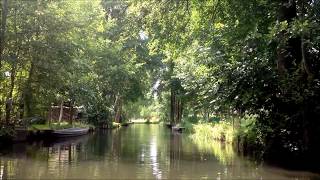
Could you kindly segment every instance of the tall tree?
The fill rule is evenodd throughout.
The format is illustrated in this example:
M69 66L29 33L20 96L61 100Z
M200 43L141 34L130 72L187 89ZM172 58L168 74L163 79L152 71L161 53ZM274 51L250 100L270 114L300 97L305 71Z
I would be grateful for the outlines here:
M6 29L7 22L8 8L8 0L2 0L1 7L1 13L2 11L1 18L1 24L0 41L0 69L2 68L3 54L4 49L5 45L5 41L6 35L5 37Z

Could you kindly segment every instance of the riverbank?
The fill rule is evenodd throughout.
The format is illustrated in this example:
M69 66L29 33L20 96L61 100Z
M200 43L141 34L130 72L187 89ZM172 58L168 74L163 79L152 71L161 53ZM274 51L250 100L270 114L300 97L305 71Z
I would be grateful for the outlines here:
M89 128L93 129L95 127L91 125L78 122L75 122L71 124L67 122L60 122L62 123L54 122L56 123L46 124L33 124L28 127L28 130L55 130L71 128Z
M63 121L61 122L43 123L38 123L21 126L6 125L2 125L0 131L0 143L3 144L12 144L12 143L36 140L45 139L55 139L54 134L56 130L66 130L70 131L76 129L86 129L88 133L88 131L92 131L96 128L93 126L85 123L77 122L73 122L71 125L69 122ZM70 134L67 135L70 136Z
M184 127L186 127L186 131L189 135L193 142L204 145L210 142L217 141L223 144L230 144L237 153L254 159L257 161L268 163L289 169L300 170L304 170L319 173L320 171L317 161L319 158L318 154L312 156L315 158L313 160L309 158L312 155L297 154L290 152L285 153L281 152L279 154L275 153L271 153L273 147L267 145L271 143L264 140L268 138L263 136L263 133L257 127L256 120L256 116L246 116L242 119L238 118L239 122L231 121L230 119L226 119L222 121L216 122L202 122L196 123L184 122Z
M156 118L146 119L141 118L139 119L133 119L129 121L136 124L159 124L160 122L160 120Z
M220 120L209 122L204 120L188 121L189 120L184 121L182 126L186 127L186 132L190 134L190 136L194 139L206 141L210 141L214 140L235 145L237 149L245 154L250 151L257 151L261 149L264 145L263 138L261 132L257 129L256 124L256 116L252 115L247 115L241 118L239 117L216 117Z

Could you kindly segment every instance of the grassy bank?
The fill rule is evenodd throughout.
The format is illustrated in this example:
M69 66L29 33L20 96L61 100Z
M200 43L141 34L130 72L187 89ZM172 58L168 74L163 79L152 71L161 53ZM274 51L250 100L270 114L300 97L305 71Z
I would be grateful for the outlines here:
M54 122L56 123L46 124L33 124L28 127L28 130L55 130L59 129L76 128L89 128L93 126L86 124L78 122L73 122L75 123L71 124L67 122L59 122L61 123Z
M221 163L226 164L230 164L235 157L234 152L233 145L237 138L238 134L238 130L234 127L231 119L224 119L223 121L215 122L209 122L201 120L192 122L188 121L185 121L181 124L186 128L186 132L190 134L190 138L191 138L194 144L196 144L199 149L199 151L209 153L213 153Z
M190 133L190 137L196 142L220 141L225 143L234 144L240 151L244 152L251 151L255 151L261 153L262 146L264 148L263 134L256 125L256 116L245 116L242 118L224 118L218 122L212 122L200 121L196 122L184 121L183 125L188 133Z
M235 136L236 136L236 132L233 128L231 123L221 121L223 122L211 123L210 123L189 124L186 128L190 133L191 131L191 137L194 139L204 141L210 141L215 140L222 141L228 143L232 143Z
M157 124L161 121L157 118L153 118L147 119L141 118L139 119L132 119L131 122L138 124Z

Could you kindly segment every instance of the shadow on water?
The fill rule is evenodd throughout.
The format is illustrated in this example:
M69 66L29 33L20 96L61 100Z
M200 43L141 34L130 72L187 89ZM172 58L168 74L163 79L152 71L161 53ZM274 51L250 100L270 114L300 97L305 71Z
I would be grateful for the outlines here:
M37 141L26 143L15 144L0 150L0 179L13 178L22 179L49 178L98 179L115 178L124 179L197 179L204 178L215 179L219 178L226 179L280 179L303 178L309 179L318 176L310 173L283 170L279 168L261 165L238 156L233 150L231 146L215 142L196 141L189 138L187 134L172 133L171 131L159 125L148 125L141 124L114 130L108 130L98 131L88 135L74 138L60 139L53 141Z

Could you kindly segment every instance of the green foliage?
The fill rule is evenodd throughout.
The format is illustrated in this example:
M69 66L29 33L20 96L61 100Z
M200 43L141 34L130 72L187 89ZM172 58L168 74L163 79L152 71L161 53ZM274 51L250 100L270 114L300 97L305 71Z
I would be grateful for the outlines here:
M161 113L163 112L161 109L162 104L161 104L157 101L151 98L147 97L143 99L139 99L138 101L132 102L127 103L124 108L125 114L128 115L126 116L131 118L127 120L133 120L138 123L139 119L144 122L145 121L147 121L151 123L154 122L159 122L160 118L159 118Z
M102 109L100 110L98 110L90 112L89 110L88 114L89 113L88 119L88 123L95 125L97 127L109 127L111 126L113 121L111 116L109 112Z
M232 1L228 0L218 1L151 1L134 1L130 7L137 16L143 17L142 21L144 29L150 37L148 47L151 53L161 55L164 66L162 75L163 90L164 94L174 90L178 98L182 100L184 105L185 116L202 113L208 117L212 114L234 114L241 117L245 114L258 115L255 121L248 124L241 128L249 143L265 147L271 151L274 147L283 152L304 153L320 149L318 145L320 124L317 120L319 116L319 72L320 67L319 60L319 4L314 1L268 1L262 0ZM170 96L165 97L165 119L168 119Z
M0 138L9 139L13 138L16 134L16 133L13 126L5 126L4 124L0 124Z
M1 58L0 81L1 85L0 90L0 119L4 119L6 99L12 98L14 102L13 110L9 113L12 120L23 116L27 118L37 116L47 117L52 103L57 105L62 101L70 101L79 106L83 106L88 116L88 121L92 124L104 126L111 125L116 112L121 106L114 104L117 98L124 104L138 100L148 88L150 75L154 66L146 47L147 41L139 37L140 27L135 22L136 17L125 11L127 2L120 5L98 1L81 1L71 0L69 1L45 1L41 2L29 1L20 2L16 1L9 1L8 10L7 28L5 36L4 50L1 54ZM117 16L112 12L125 10ZM8 77L2 77L4 73ZM125 114L120 115L124 119Z
M237 139L242 146L244 145L242 144L247 144L247 146L251 146L251 149L258 149L262 150L262 149L266 148L265 135L267 134L258 126L257 121L258 116L254 115L245 115L241 120L241 125L237 131L237 132L234 138L238 138ZM267 133L271 133L271 129L270 132Z
M196 124L192 121L185 120L183 121L182 122L181 126L184 127L186 132L192 134L194 133L194 124Z

